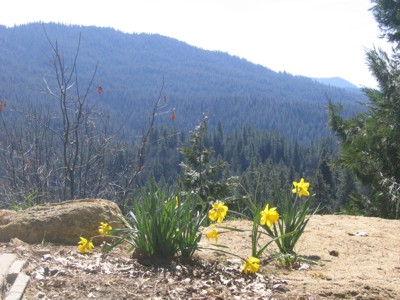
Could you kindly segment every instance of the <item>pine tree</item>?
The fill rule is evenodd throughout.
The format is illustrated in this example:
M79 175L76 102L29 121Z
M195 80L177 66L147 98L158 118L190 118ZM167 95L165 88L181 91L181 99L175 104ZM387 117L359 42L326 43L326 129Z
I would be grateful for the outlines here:
M207 132L207 122L208 116L205 114L199 124L195 129L190 138L190 147L185 147L180 149L184 157L184 161L180 163L182 170L182 176L180 179L182 186L186 193L193 193L198 194L205 203L217 200L225 200L230 194L236 186L236 177L231 177L226 180L221 176L223 171L227 165L227 163L220 159L215 159L213 149L205 147L204 143L204 139Z
M371 186L372 190L370 197L371 207L379 216L389 218L400 218L400 77L400 55L399 48L400 36L399 32L400 8L398 1L374 0L375 6L371 9L383 33L382 37L387 37L388 41L395 44L392 56L379 49L372 49L367 51L367 60L369 67L379 84L379 89L366 88L362 89L370 101L365 104L366 110L347 120L343 120L340 114L340 109L331 103L329 104L330 116L330 126L339 138L341 143L341 155L340 159L343 165L351 169L360 179L363 183Z

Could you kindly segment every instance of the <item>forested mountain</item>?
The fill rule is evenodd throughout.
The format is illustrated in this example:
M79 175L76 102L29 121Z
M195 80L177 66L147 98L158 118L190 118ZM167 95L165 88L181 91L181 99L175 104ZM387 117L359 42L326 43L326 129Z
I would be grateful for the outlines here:
M0 207L32 205L38 203L90 197L112 199L125 209L138 187L145 186L150 179L168 187L179 188L182 162L185 158L181 151L190 143L201 122L206 120L207 130L201 145L198 160L203 161L205 152L211 159L209 163L220 160L226 162L226 169L216 174L214 179L239 178L240 185L259 199L273 198L271 187L276 185L285 190L290 189L292 181L304 176L313 182L316 205L321 204L322 212L332 212L347 205L350 193L358 193L360 187L347 170L337 170L330 162L337 153L337 144L328 127L328 99L335 103L343 103L346 108L344 116L350 116L361 109L359 102L365 101L365 96L357 88L342 88L317 82L313 79L274 71L222 52L206 51L168 37L146 34L127 34L108 28L103 28L34 23L10 28L0 27Z
M42 99L49 99L48 95L39 92L44 88L44 79L48 82L54 81L54 69L49 63L52 50L46 35L53 44L56 40L66 68L71 67L81 34L81 39L77 63L78 79L82 87L90 79L96 66L95 84L102 86L104 92L100 96L93 93L100 108L109 114L112 126L117 128L122 124L128 132L140 131L146 123L153 104L163 86L169 109L175 108L175 116L174 127L186 132L194 127L204 111L210 115L210 127L214 128L218 122L222 122L224 130L228 132L249 125L257 129L278 132L289 138L299 138L299 142L306 143L330 135L327 123L327 100L344 103L349 115L360 109L356 101L364 101L364 96L359 90L340 88L319 83L312 79L285 73L277 73L267 68L221 52L203 50L171 38L152 34L127 34L108 28L89 27L34 23L10 28L0 26L0 99L12 104L34 103ZM171 121L165 118L162 122Z
M324 83L324 84L333 86L338 87L352 89L358 89L358 87L350 82L339 77L333 77L329 78L314 78L317 82Z

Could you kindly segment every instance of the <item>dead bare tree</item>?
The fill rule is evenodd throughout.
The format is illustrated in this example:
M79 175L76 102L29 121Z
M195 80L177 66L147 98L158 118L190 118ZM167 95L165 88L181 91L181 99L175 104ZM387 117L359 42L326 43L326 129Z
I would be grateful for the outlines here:
M97 68L97 65L89 84L82 95L80 91L77 68L77 60L79 52L81 36L79 37L77 49L73 60L71 69L67 71L65 66L65 62L59 50L57 41L53 44L46 33L47 40L52 48L53 52L52 66L55 72L56 84L55 88L50 87L47 80L44 78L46 92L58 100L59 111L61 114L61 126L60 130L55 130L62 144L62 154L64 173L64 177L62 181L62 199L68 198L73 199L77 196L76 189L77 177L78 169L84 167L77 164L83 160L82 156L85 127L89 123L84 121L89 118L90 111L88 108L88 95L93 83ZM70 91L74 88L75 94Z
M0 138L0 158L2 166L0 185L0 193L6 204L12 203L17 206L26 202L39 203L46 199L46 195L50 192L48 181L53 171L52 165L52 160L54 156L51 145L53 140L46 130L38 123L48 124L49 120L48 115L38 113L37 109L30 108L28 109L35 120L24 118L20 111L17 111L13 105L8 105L7 110L2 110L0 114L1 123Z
M101 92L94 84L97 69L97 65L83 89L80 85L81 81L78 75L78 61L81 39L79 35L77 47L70 64L62 54L57 41L52 42L45 30L46 37L52 51L50 60L52 73L43 77L44 85L41 92L56 100L51 102L48 109L33 106L28 109L13 109L13 112L18 113L25 125L11 128L0 113L3 129L2 137L0 137L0 157L5 167L3 179L7 178L7 184L0 184L5 194L18 194L21 200L26 199L26 195L35 194L37 202L48 202L89 197L99 197L115 200L124 211L128 200L134 189L135 181L145 166L146 148L151 133L155 125L155 121L165 108L164 81L152 109L148 124L138 143L134 145L121 142L115 139L116 134L110 134L107 121L110 117L98 111L93 98ZM117 173L113 173L113 165L121 154L124 156L124 165ZM15 128L23 128L20 132Z
M114 189L116 198L121 209L124 211L126 207L127 201L134 189L134 182L143 170L146 156L146 147L148 143L149 137L154 128L156 117L166 112L161 111L166 107L163 103L167 97L164 94L164 79L162 85L149 117L149 122L145 133L143 134L137 147L136 155L130 155L122 171L117 176L116 182L109 183ZM128 149L124 149L125 152Z

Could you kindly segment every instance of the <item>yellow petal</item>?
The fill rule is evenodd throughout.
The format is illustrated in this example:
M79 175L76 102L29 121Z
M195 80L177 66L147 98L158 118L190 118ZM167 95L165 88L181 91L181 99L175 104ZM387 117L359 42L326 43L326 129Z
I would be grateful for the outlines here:
M257 272L259 268L259 264L260 260L258 258L254 257L251 257L247 259L242 267L242 271L247 274L249 273L253 273Z

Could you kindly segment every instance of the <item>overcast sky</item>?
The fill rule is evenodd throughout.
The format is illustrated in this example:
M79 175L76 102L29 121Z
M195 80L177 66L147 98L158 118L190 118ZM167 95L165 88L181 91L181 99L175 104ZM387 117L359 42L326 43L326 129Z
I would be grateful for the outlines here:
M209 50L219 50L265 66L275 71L285 71L292 74L313 77L341 77L359 86L375 87L376 83L365 62L365 48L382 47L389 51L389 47L379 36L378 26L369 9L372 5L370 0L132 0L126 1L116 0L110 1L100 0L0 0L0 25L11 26L39 21L110 27L129 33L156 33L180 40L194 46Z

